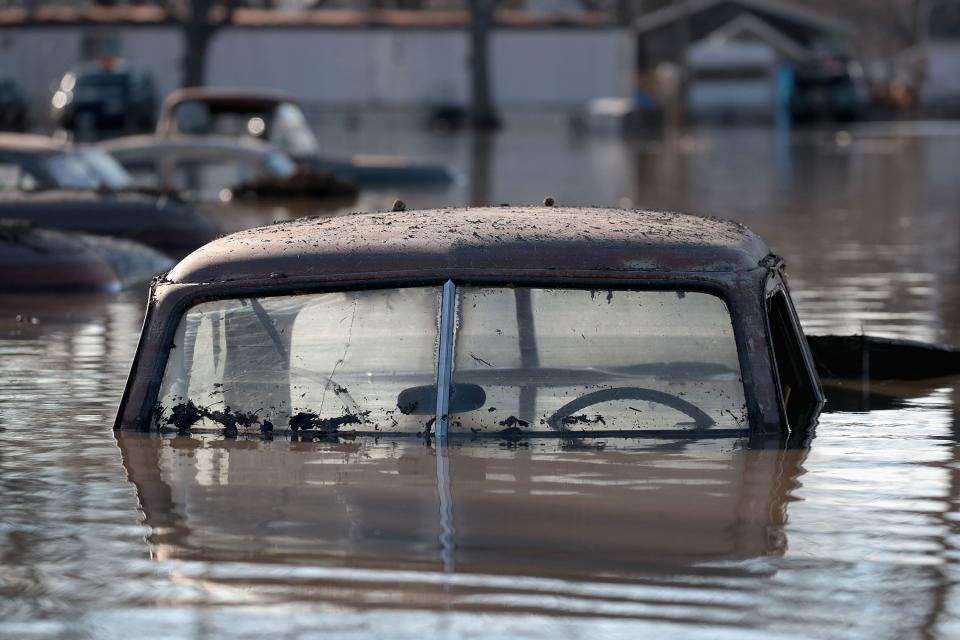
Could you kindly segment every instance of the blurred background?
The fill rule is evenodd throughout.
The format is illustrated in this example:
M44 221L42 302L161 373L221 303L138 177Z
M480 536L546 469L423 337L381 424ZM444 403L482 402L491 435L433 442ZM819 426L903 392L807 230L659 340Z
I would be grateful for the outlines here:
M260 637L280 629L297 638L323 628L338 636L450 637L460 630L492 634L493 614L446 611L472 605L458 593L424 601L442 612L378 614L392 600L364 587L344 592L340 574L298 573L280 562L253 573L250 564L177 559L178 540L211 540L192 510L172 515L168 530L140 510L131 469L110 429L139 336L149 278L221 233L306 215L338 216L393 208L536 204L551 196L558 205L664 209L730 218L748 225L787 261L792 296L807 334L864 334L960 345L960 0L333 0L108 2L0 0L0 621L0 637L193 637ZM762 465L712 466L692 484L669 474L704 464L702 453L664 450L647 461L654 472L636 488L680 489L672 504L713 542L748 533L766 541L756 556L668 574L645 574L619 592L556 586L540 600L492 600L499 614L525 601L545 616L516 613L505 637L637 636L637 622L687 638L735 634L884 638L960 637L957 559L960 546L960 387L955 376L912 385L859 380L848 396L831 396L810 450ZM232 499L197 502L218 524L246 516L267 482L340 491L366 454L331 447L341 468L185 439L175 476L205 487L239 486ZM502 451L519 457L518 473L563 496L597 478L563 462L598 452L560 452L557 467L527 465L527 450ZM716 536L688 497L704 486L714 495L728 484L771 499L737 498L737 510ZM259 529L279 536L320 530L312 511L297 507ZM575 545L548 564L590 556ZM775 514L759 528L742 513ZM166 551L151 535L174 532ZM243 526L216 541L233 546ZM623 485L601 477L596 492ZM334 531L349 519L331 509ZM383 584L410 586L389 573Z
M548 195L561 205L592 205L681 210L736 219L752 227L789 261L808 330L872 333L960 344L957 277L960 194L955 172L960 160L960 0L342 0L255 2L45 2L0 2L0 124L7 129L43 134L47 138L6 137L0 147L0 217L30 217L33 224L127 237L177 258L218 233L308 214L330 215L388 209L398 197L412 207L537 203ZM138 213L104 226L102 209L76 216L78 198L112 199L130 190L188 210L171 231L171 215L153 215L150 229L126 230ZM40 154L56 167L45 179L24 163ZM48 159L53 152L72 154L74 161Z

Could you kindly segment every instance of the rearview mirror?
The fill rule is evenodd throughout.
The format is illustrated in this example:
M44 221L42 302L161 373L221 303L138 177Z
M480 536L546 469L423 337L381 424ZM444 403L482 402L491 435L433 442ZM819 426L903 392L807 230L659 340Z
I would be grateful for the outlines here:
M404 415L432 415L436 413L437 395L437 385L426 385L404 389L399 395L397 401L397 406ZM451 385L449 408L449 413L461 413L475 410L483 407L486 401L486 395L484 389L478 385L466 383L456 383Z

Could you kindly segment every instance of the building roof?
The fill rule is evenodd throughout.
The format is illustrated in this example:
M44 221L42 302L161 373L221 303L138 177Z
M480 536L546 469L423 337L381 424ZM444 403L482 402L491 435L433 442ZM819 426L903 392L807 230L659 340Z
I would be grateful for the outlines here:
M641 276L668 273L729 273L757 269L771 253L761 239L741 225L729 221L672 213L585 208L506 207L446 209L351 215L331 218L309 218L243 231L216 240L185 258L167 277L167 282L181 284L289 278L322 280L391 278L432 279L471 275L503 278L535 274L549 274L552 279L584 272Z
M752 14L744 14L735 18L709 35L706 39L710 41L730 41L745 38L752 38L766 43L775 49L780 55L798 62L807 62L813 55L811 51L791 38L785 33L773 27L768 23Z
M819 13L804 9L780 0L686 0L685 4L677 2L639 17L634 24L638 31L642 33L656 30L682 20L686 14L690 16L716 7L723 4L735 5L746 11L753 11L810 29L827 32L845 32L851 30L847 22L827 17Z

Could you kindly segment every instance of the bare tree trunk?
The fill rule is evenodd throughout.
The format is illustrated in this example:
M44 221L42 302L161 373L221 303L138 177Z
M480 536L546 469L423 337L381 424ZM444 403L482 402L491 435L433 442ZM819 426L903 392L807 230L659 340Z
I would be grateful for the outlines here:
M212 40L220 28L231 23L239 0L192 0L185 5L186 11L178 14L170 2L168 8L176 17L182 30L184 41L184 55L182 61L182 72L181 81L183 86L202 86L206 80L207 53Z
M208 49L216 30L207 25L184 25L183 33L184 37L184 54L182 59L181 76L181 85L185 87L201 86L205 84L206 78L206 66Z
M470 15L470 59L471 91L470 122L473 129L490 130L498 128L501 123L493 102L489 66L489 37L498 0L468 0Z

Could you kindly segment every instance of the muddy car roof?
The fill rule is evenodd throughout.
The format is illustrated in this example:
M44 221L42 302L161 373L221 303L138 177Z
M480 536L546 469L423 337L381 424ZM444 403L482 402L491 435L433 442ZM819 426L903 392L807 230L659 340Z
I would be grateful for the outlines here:
M63 143L51 137L42 135L32 134L10 133L0 133L0 151L27 153L46 153L62 151L65 147Z
M328 281L356 279L431 279L462 276L484 276L496 280L517 276L542 275L552 280L584 277L588 273L611 275L682 273L701 274L752 270L766 264L771 252L761 239L743 226L729 221L681 214L589 208L497 207L487 208L422 210L303 219L247 230L217 239L186 257L167 277L166 282L184 284L299 279Z

